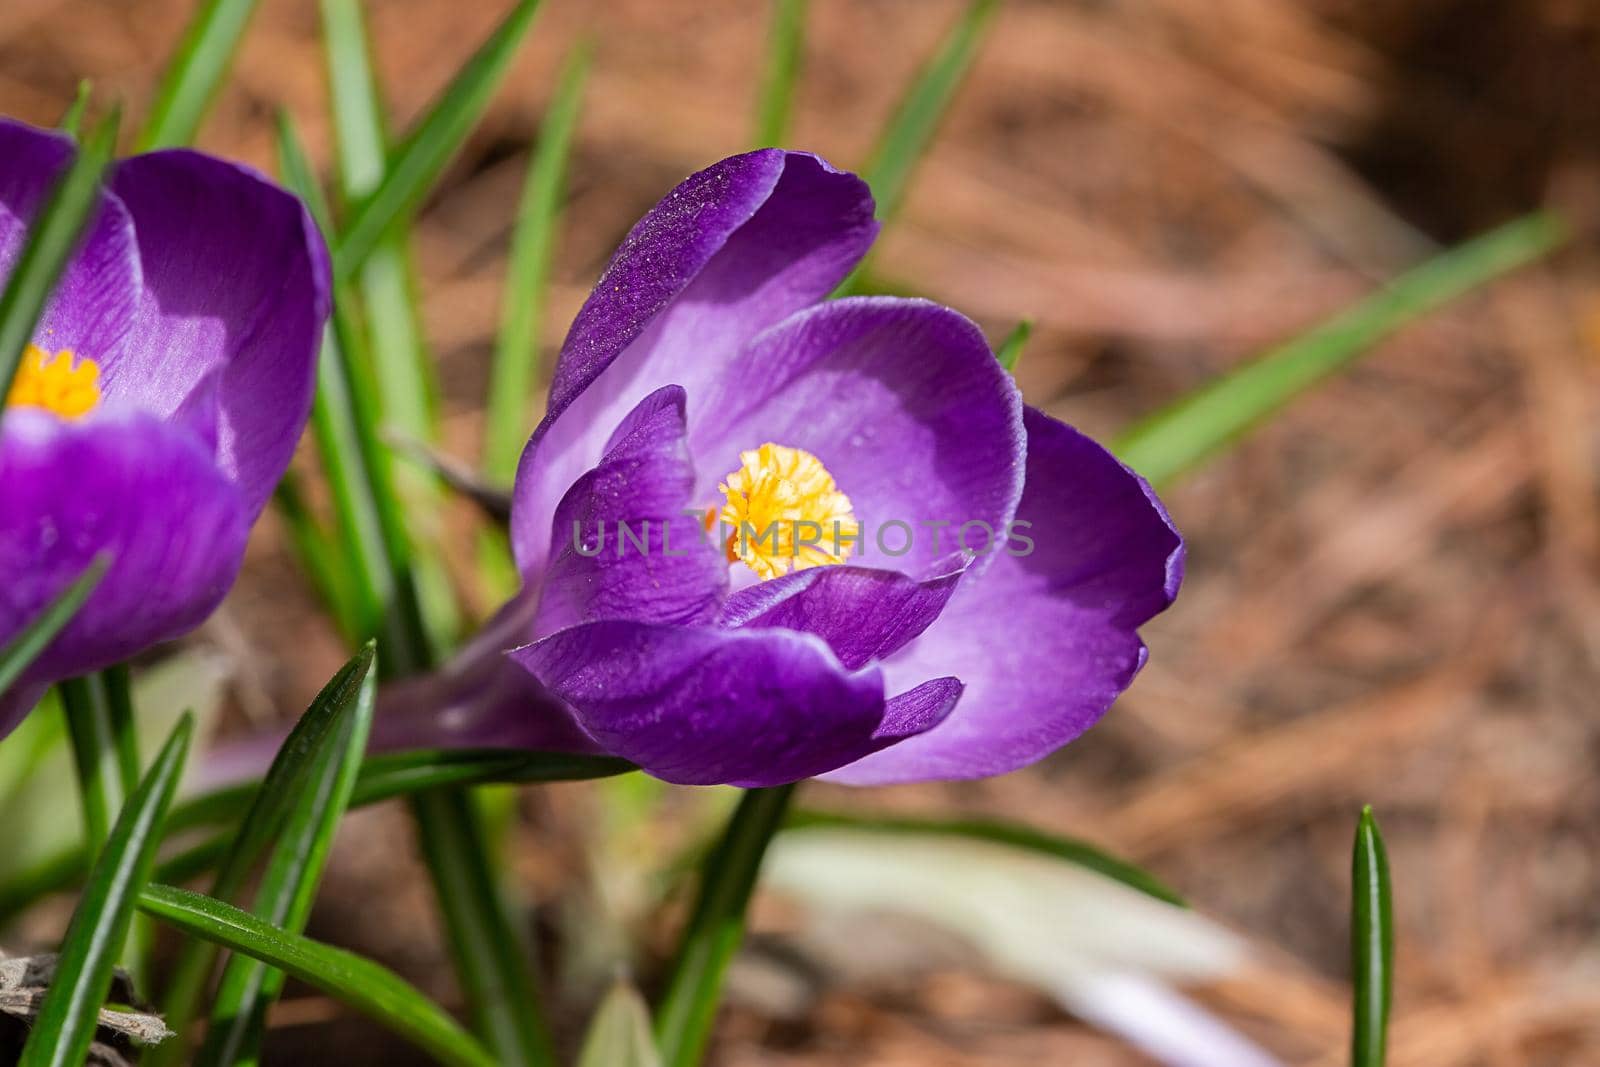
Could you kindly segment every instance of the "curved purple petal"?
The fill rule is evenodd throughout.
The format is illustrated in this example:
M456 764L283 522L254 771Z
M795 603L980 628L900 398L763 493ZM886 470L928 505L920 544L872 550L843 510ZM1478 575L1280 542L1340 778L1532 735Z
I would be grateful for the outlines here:
M815 634L825 640L847 669L857 669L875 660L887 657L921 634L939 616L966 568L966 559L958 557L933 577L920 582L898 572L851 566L829 566L794 572L744 588L726 600L717 618L718 624L730 628L764 629L779 628Z
M1088 729L1129 684L1147 655L1136 628L1172 603L1182 579L1184 544L1149 486L1091 439L1030 408L1024 415L1028 434L1027 482L1017 516L1032 525L1021 532L1034 543L1031 555L1004 555L976 582L964 581L939 620L884 668L890 692L934 675L956 675L968 687L958 707L940 726L829 776L833 780L859 785L979 777L1003 773L1036 761Z
M329 306L327 250L301 202L250 169L186 150L163 150L118 163L110 186L132 216L145 285L124 356L108 369L104 387L108 401L130 402L164 416L207 409L184 406L197 386L214 374L217 456L223 471L237 484L252 516L258 513L287 464L309 413L318 349Z
M67 349L109 370L120 356L140 298L141 280L133 227L127 211L116 197L102 193L101 202L78 251L72 256L34 331L33 342L51 353ZM75 154L74 142L64 135L0 118L0 279L7 277L25 241L27 229L53 185Z
M0 427L0 577L0 644L33 618L103 551L112 557L108 571L75 619L59 634L29 672L29 681L51 681L111 665L156 643L179 636L205 620L230 587L242 559L250 515L236 488L218 470L212 455L188 432L141 412L106 413L70 422L24 408L5 411Z
M552 556L540 579L543 587L532 636L543 636L578 623L617 619L685 624L710 620L723 596L728 582L728 562L704 535L702 522L685 514L696 479L685 442L684 390L677 386L665 386L640 401L613 434L599 465L576 481L555 512Z
M863 256L876 234L872 199L865 183L812 155L768 149L729 158L690 177L647 213L624 240L570 329L555 371L547 411L523 455L517 477L511 539L523 573L535 572L546 557L553 507L575 479L599 460L607 432L643 397L665 384L683 385L694 404L696 393L717 377L751 336L826 295Z
M739 465L739 453L768 441L812 452L827 468L867 529L850 562L924 575L957 548L961 526L970 522L967 547L979 552L1002 541L1022 490L1025 445L1019 393L976 326L956 312L926 301L891 298L853 298L828 302L794 316L757 337L708 391L690 398L690 442L701 480L700 496L714 498L717 481ZM996 549L973 560L973 574L983 571Z
M576 626L509 654L573 709L579 723L606 751L632 761L655 776L680 784L733 784L755 788L794 781L842 766L935 723L947 708L937 693L926 693L889 711L877 668L849 673L819 638L784 630L742 631L613 621Z

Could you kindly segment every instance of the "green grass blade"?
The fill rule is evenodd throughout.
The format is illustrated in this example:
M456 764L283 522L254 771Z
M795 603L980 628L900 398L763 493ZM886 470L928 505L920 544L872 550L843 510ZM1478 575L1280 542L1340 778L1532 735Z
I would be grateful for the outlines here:
M1355 837L1352 870L1351 961L1354 990L1351 1067L1383 1067L1386 1056L1387 1029L1392 997L1394 953L1394 936L1389 868L1383 840L1370 806L1361 813Z
M119 116L115 110L94 128L43 204L12 267L0 299L0 399L8 395L37 322L59 278L98 205L101 178L114 153Z
M92 95L92 80L85 78L79 81L73 100L58 123L58 129L76 139L80 136L83 119Z
M82 607L102 578L110 562L109 557L101 554L93 560L88 568L65 589L38 615L0 649L0 694L5 693Z
M868 815L857 816L846 813L802 810L791 814L787 825L796 829L811 827L840 827L888 834L954 836L987 841L1042 854L1091 870L1169 904L1187 906L1180 895L1151 874L1084 841L1043 832L1021 823L995 819L963 818L948 819Z
M996 353L999 361L1006 370L1013 373L1031 336L1033 325L1032 319L1022 319L1002 343Z
M421 619L409 590L409 541L401 506L391 482L393 457L379 439L376 389L365 371L364 335L353 313L355 301L350 285L336 286L332 320L320 355L312 415L313 430L329 485L342 542L349 548L351 564L349 572L355 633L378 634L386 670L404 673L423 667L414 650L426 646ZM280 114L278 133L279 165L285 182L306 204L325 235L332 239L329 209L291 119Z
M807 0L773 0L772 24L761 92L758 105L755 147L782 147L787 136L792 113L795 88L799 77L805 38Z
M109 993L115 961L130 928L136 898L148 878L160 839L160 829L180 776L194 726L192 717L185 715L119 816L96 863L61 946L55 977L43 1000L18 1067L76 1067L83 1063L95 1034L99 1010Z
M648 1007L636 989L626 981L617 981L601 1002L590 1025L576 1067L661 1067L662 1062L653 1038Z
M371 413L384 427L423 442L437 438L438 383L417 312L407 212L397 215L385 228L350 279L364 307L367 336L360 348L349 344L349 329L338 329L348 360L370 370L377 397ZM343 198L355 205L376 194L389 172L388 135L360 4L355 0L323 0L322 9ZM391 552L416 600L416 614L431 652L454 643L462 623L453 590L436 553L410 551L410 544L431 544L438 534L421 519L438 514L436 481L409 467L389 461L384 472L410 522L401 522L402 543L391 546ZM407 668L391 655L384 660L392 667ZM330 233L337 260L340 240ZM347 309L353 307L346 292L343 301Z
M388 157L388 164L379 185L357 206L334 253L335 278L351 277L394 223L406 216L419 204L480 117L538 10L540 0L520 0L461 70L424 117ZM325 0L325 8L337 0Z
M435 886L437 903L444 919L456 972L462 982L475 1027L506 1067L554 1067L556 1060L539 1008L538 990L524 938L508 918L489 860L489 847L471 794L458 788L418 794L411 800L424 857Z
M655 1022L663 1063L670 1067L695 1067L700 1063L717 1011L726 970L743 939L746 914L762 861L771 841L784 823L796 786L791 785L774 788L746 790L721 839L704 864L694 910L679 943L672 973Z
M304 803L310 779L314 778L326 752L336 749L341 732L357 715L373 673L374 650L370 644L339 670L319 693L285 739L260 785L239 790L237 811L243 818L222 837L227 846L211 885L211 895L228 901L237 895L266 847L284 832L293 812ZM185 1051L182 1036L191 1021L215 959L214 952L204 943L186 944L173 968L163 1006L168 1025L181 1036L151 1054L153 1065L183 1062ZM169 828L183 829L180 813L175 812ZM164 878L172 876L165 863L158 872Z
M224 84L227 70L256 5L255 0L205 0L167 68L145 126L137 142L137 151L186 145L193 141L204 115Z
M137 744L131 710L124 700L114 701L109 688L101 676L91 675L70 679L58 685L79 781L86 840L91 854L97 853L107 839L115 816L138 781Z
M999 6L998 0L973 0L948 32L937 50L916 76L881 136L877 148L863 172L877 203L877 217L886 224L898 213L916 164L923 158L953 97L963 82ZM855 293L866 263L861 264L836 290L835 295Z
M339 720L312 763L271 855L252 910L260 919L294 933L303 932L338 824L348 806L370 730L376 690L376 672L367 671L354 704ZM284 973L237 954L229 961L213 1001L211 1020L197 1065L252 1067L259 1062L259 1049L267 1008L282 991Z
M1324 323L1193 392L1135 425L1116 440L1112 451L1159 488L1247 433L1303 392L1351 363L1393 332L1506 273L1549 254L1569 238L1568 226L1550 214L1534 214L1497 228L1423 263Z
M937 52L918 75L883 134L878 147L864 174L875 196L879 219L888 220L898 212L914 168L925 154L950 103L961 84L981 44L998 5L997 0L974 0L943 40Z
M496 346L487 401L483 473L492 484L511 485L521 453L531 431L531 406L538 365L538 340L547 293L546 288L563 198L568 159L590 61L590 48L585 42L573 50L542 124L538 144L528 167L512 242L508 275L502 299L502 318Z
M383 1025L452 1067L497 1067L498 1062L437 1005L390 970L356 955L277 928L240 909L210 897L161 884L152 884L138 897L140 910L183 932L261 961L311 986Z

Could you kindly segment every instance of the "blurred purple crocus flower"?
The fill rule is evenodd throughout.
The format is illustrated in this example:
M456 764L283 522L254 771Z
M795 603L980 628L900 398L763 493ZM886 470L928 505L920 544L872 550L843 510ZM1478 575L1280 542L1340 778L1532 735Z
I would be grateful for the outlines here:
M251 170L192 151L170 149L130 158L114 165L82 245L73 256L38 325L0 416L0 644L16 634L103 552L110 567L83 608L9 693L0 694L0 738L10 731L50 682L110 665L195 627L213 611L237 575L250 527L285 469L309 413L318 345L329 302L328 263L322 240L299 202ZM8 275L24 243L29 223L76 150L66 136L0 119L0 280Z
M1086 436L1025 405L972 322L928 301L861 297L822 302L865 254L878 231L866 183L809 154L767 149L724 160L681 183L630 231L573 324L555 370L546 414L524 452L514 487L510 534L524 589L444 672L391 690L378 735L385 746L474 743L619 755L668 782L765 786L816 776L859 784L984 777L1033 763L1086 730L1128 685L1147 657L1137 628L1172 602L1182 577L1183 543L1148 485ZM843 532L820 550L702 536L704 527L748 518L842 522ZM1001 549L979 535L1026 531Z

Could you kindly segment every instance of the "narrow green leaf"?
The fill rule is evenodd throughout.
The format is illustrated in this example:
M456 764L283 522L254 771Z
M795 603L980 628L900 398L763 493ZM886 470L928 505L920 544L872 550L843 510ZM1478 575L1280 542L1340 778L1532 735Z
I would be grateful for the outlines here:
M886 223L897 214L914 169L926 153L950 103L961 84L985 36L989 24L999 5L997 0L973 0L943 39L939 48L918 73L884 131L869 163L862 170L877 203L877 218ZM835 295L856 294L863 272L868 269L865 261L835 290Z
M756 147L782 147L787 135L792 113L794 93L799 76L804 47L807 0L773 0L772 24L757 117Z
M1479 236L1408 271L1383 288L1312 329L1185 396L1135 425L1116 440L1113 449L1122 460L1160 488L1266 420L1297 396L1346 366L1393 332L1506 273L1547 255L1569 239L1569 228L1557 217L1543 213L1527 216Z
M191 143L205 114L224 84L227 70L256 5L255 0L204 0L166 71L145 126L136 144L139 152Z
M76 156L52 190L31 225L21 251L14 262L0 298L0 399L8 395L36 324L68 260L98 205L101 178L114 153L119 114L115 109L86 138Z
M444 919L456 971L462 983L475 1028L506 1067L554 1067L556 1060L539 1007L540 1001L525 939L509 919L489 861L488 843L471 794L458 788L418 794L411 800L423 853L435 886L437 904Z
M142 782L129 799L99 855L61 946L55 977L42 1002L18 1067L75 1067L83 1063L95 1033L99 1010L110 991L115 961L130 928L136 898L148 878L159 842L162 823L179 779L193 730L192 716L183 717Z
M891 834L953 836L984 840L1050 856L1090 870L1172 905L1188 906L1182 897L1151 874L1082 840L1050 834L1019 823L995 819L961 818L947 819L849 814L809 810L794 811L786 823L791 828L838 827Z
M613 986L599 1006L590 1025L576 1067L661 1067L662 1061L653 1039L648 1007L636 989L628 982L619 980Z
M356 955L277 928L243 910L210 897L161 884L151 884L139 896L139 906L144 912L190 935L246 955L275 967L372 1019L452 1067L498 1067L498 1062L437 1005L390 970Z
M521 0L456 76L425 116L392 153L380 184L357 206L334 253L334 277L347 278L360 266L392 225L419 204L480 117L539 8L539 0Z
M92 95L92 80L83 77L79 82L72 102L64 113L58 125L58 129L76 139L79 137L83 118Z
M337 333L347 361L371 374L375 403L356 412L376 419L371 425L429 442L437 437L438 383L417 310L408 226L409 211L394 217L350 279L365 311L366 335L361 346L351 343L351 331L336 320ZM322 9L343 200L357 205L374 193L388 173L388 135L360 4L354 0L323 0ZM438 514L436 481L400 464L385 449L383 471L388 488L398 492L395 513L402 517L389 541L400 590L417 603L400 606L422 625L415 638L426 641L428 659L457 638L462 623L450 580L436 552L413 552L412 545L429 545L438 535L422 518ZM386 652L387 668L408 672L420 668ZM346 312L355 307L348 291L341 290ZM329 232L337 256L338 237Z
M1388 862L1383 840L1370 806L1363 809L1355 836L1352 871L1351 961L1354 990L1351 1067L1383 1067L1386 1057L1387 1029L1392 997L1394 946L1391 889Z
M68 586L38 615L0 649L0 695L7 691L84 604L105 573L110 561L105 554L96 557L85 571Z
M80 787L86 839L91 854L96 853L108 837L113 819L138 781L137 740L125 686L114 700L110 685L98 674L65 680L59 686Z
M502 313L487 402L483 471L490 482L509 486L531 429L530 411L538 364L538 339L545 304L547 282L564 193L566 171L590 60L590 48L586 42L573 49L542 124L538 144L528 167L512 242L508 275L502 298Z
M259 787L245 790L248 797L242 820L222 837L228 846L211 885L211 895L224 900L233 899L244 885L258 859L274 839L282 841L294 812L305 804L319 769L326 765L325 754L338 749L340 737L359 714L373 677L374 648L369 643L325 685L287 736ZM163 1006L168 1025L182 1036L191 1020L215 959L214 951L202 943L187 944L174 967ZM152 1054L155 1065L183 1062L185 1051L181 1038ZM179 813L175 812L169 828L182 829ZM169 878L168 864L163 864L159 874Z
M1009 372L1014 372L1017 364L1031 336L1033 325L1032 319L1022 319L1002 343L997 352L997 357L1002 366Z
M897 212L916 164L923 158L950 103L964 79L998 7L998 0L974 0L942 41L939 49L918 75L881 138L879 145L864 173L876 199L879 219L888 220Z
M307 502L301 479L295 470L288 470L275 488L273 500L288 527L294 554L324 603L329 606L340 632L353 643L363 631L361 609L356 600L357 594L350 574L353 564L341 541L318 519Z
M350 578L356 633L378 635L386 670L403 674L426 666L415 651L427 645L419 612L409 592L409 541L399 499L391 483L392 457L379 439L377 390L365 370L364 335L352 312L356 302L349 285L336 285L332 319L318 361L318 387L313 401L312 426L329 484L339 529L351 559ZM286 114L279 114L278 159L285 184L305 202L327 239L332 240L329 210L293 124Z
M330 736L316 754L269 859L252 911L261 919L289 932L303 932L337 827L348 806L369 733L375 699L377 674L368 670L353 708L341 715ZM257 1065L266 1009L282 991L284 973L237 954L229 961L213 1000L211 1020L197 1064L245 1067Z
M746 790L720 841L703 865L696 903L680 942L669 981L655 1022L663 1062L669 1067L696 1067L700 1062L717 1012L726 970L743 939L745 918L761 864L771 840L784 823L796 786Z

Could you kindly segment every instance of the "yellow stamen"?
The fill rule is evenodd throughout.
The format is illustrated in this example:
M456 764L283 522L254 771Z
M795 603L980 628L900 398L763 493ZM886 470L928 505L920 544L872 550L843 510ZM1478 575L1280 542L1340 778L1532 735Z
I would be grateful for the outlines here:
M838 491L834 478L816 456L806 451L768 442L755 450L740 452L741 467L728 475L718 487L726 499L716 517L730 532L725 545L729 562L742 561L765 580L796 570L845 562L860 531L848 496ZM714 516L707 514L708 530Z
M81 417L95 408L100 401L99 367L92 359L75 359L74 354L64 349L52 356L31 343L27 348L6 398L6 406L24 406L41 408L68 419Z

